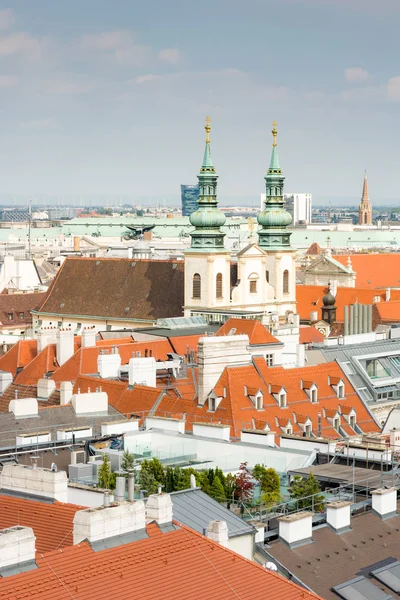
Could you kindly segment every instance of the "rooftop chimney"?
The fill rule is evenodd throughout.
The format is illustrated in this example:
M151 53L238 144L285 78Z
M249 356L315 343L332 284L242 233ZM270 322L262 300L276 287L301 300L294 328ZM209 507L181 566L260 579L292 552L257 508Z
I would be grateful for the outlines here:
M226 521L212 520L209 524L207 530L207 537L212 540L226 547L228 544L228 529Z
M160 525L170 523L172 522L172 511L173 507L171 498L169 494L155 494L149 496L146 505L146 518L148 522L154 520Z
M56 387L55 381L50 379L43 378L38 380L37 389L37 395L38 399L43 400L48 400L54 391L55 391Z
M390 488L388 489L378 489L371 492L372 500L372 510L379 516L384 520L391 518L397 514L397 492L396 488Z
M131 358L129 361L128 373L129 379L129 385L133 385L136 383L146 385L152 387L156 387L156 362L154 357L140 357L138 358Z
M8 411L14 413L15 418L19 418L28 417L38 416L38 403L36 398L18 398L16 395L16 399L10 401Z
M2 395L13 381L13 377L11 373L10 372L0 371L0 395Z
M125 477L121 476L117 476L116 478L115 499L117 502L121 502L125 501L125 493L126 481Z
M130 502L134 502L134 487L135 485L134 474L131 470L128 474L128 501Z
M66 472L62 471L53 471L50 469L41 468L32 466L5 464L0 475L0 488L17 492L33 495L52 498L61 502L68 502L68 481Z
M35 536L31 527L13 526L0 531L0 570L7 568L24 565L31 562L33 568L35 565Z
M67 381L62 381L60 387L60 405L65 405L70 403L73 393L73 387L71 382Z
M37 331L37 347L38 353L42 351L47 345L56 343L57 337L57 328L49 326L47 327L43 327Z
M330 527L338 534L346 532L350 530L351 506L352 502L342 501L334 501L336 502L331 502L326 505L327 511L327 522Z
M84 540L88 540L91 543L100 541L122 535L145 529L145 507L143 501L113 503L106 507L102 506L79 511L76 512L74 517L73 540L74 545L78 544Z
M74 332L70 329L62 329L57 332L57 336L56 349L57 361L60 366L69 360L74 353Z
M96 330L94 326L92 328L83 330L81 336L81 345L83 348L96 346Z
M243 365L250 364L251 360L251 354L249 350L249 339L247 335L232 335L230 336L220 336L200 338L198 345L199 378L198 395L198 404L204 405L209 393L215 386L226 366L235 365Z
M119 369L121 366L121 357L117 351L117 353L113 353L109 354L99 354L97 361L98 368L98 372L101 378L117 378L119 374Z
M304 511L281 517L278 519L279 525L279 537L291 548L303 545L312 542L312 519L313 513L306 511Z
M108 396L106 392L87 392L89 393L74 394L71 398L71 403L75 411L76 415L83 415L95 413L108 413Z

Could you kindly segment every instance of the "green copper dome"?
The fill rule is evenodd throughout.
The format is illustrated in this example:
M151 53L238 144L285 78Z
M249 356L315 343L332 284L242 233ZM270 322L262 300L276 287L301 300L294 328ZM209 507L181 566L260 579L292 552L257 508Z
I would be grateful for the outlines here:
M286 228L291 224L292 220L291 214L285 210L283 197L284 177L280 166L279 157L277 149L277 134L276 123L274 122L272 131L273 139L273 144L270 165L265 179L266 189L266 199L264 209L257 215L257 220L261 228L258 232L260 247L266 250L282 250L290 248L290 238L291 232L288 232Z
M190 217L190 223L196 228L191 233L191 248L186 251L199 251L226 252L224 245L224 233L219 229L226 223L226 216L218 209L217 190L217 177L213 163L211 154L210 139L210 120L207 116L205 129L206 131L206 145L202 165L198 177L200 192L198 208Z

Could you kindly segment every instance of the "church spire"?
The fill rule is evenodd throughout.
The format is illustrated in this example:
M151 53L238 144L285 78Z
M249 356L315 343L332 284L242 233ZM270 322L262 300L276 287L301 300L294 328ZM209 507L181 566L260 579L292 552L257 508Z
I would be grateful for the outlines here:
M367 173L365 170L363 186L362 197L359 207L359 224L365 224L369 225L372 224L372 206L369 198L368 185Z
M225 235L219 228L224 225L226 221L225 215L218 209L217 190L217 177L211 155L210 130L211 132L210 117L207 117L205 128L206 133L205 146L203 161L198 178L200 192L197 212L191 213L189 221L196 228L191 234L191 248L193 251L198 250L221 251L226 252L224 245L224 239Z
M277 137L278 133L276 121L274 121L272 131L273 138L271 159L269 168L265 178L266 190L266 199L264 209L257 217L258 222L262 228L258 231L259 239L259 245L266 250L269 249L274 250L290 248L290 237L291 233L286 230L287 226L291 223L292 219L291 215L285 209L283 195L284 177L280 165L277 147Z

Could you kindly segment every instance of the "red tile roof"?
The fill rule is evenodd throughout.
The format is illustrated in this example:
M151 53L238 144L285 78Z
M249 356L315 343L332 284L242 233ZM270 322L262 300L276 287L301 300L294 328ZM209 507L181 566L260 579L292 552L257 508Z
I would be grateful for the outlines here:
M0 323L8 327L13 328L25 327L28 324L32 323L31 311L37 308L43 301L47 293L26 293L14 294L2 293L0 296Z
M84 507L76 505L57 502L50 503L0 494L0 529L20 525L33 528L36 538L36 548L38 552L47 552L72 545L73 541L73 519L76 512Z
M324 341L324 335L320 332L313 326L300 326L300 343L303 344L318 343Z
M234 336L235 335L247 334L251 345L260 345L280 343L278 339L273 336L264 325L262 325L260 321L247 319L234 318L230 318L216 333L217 336L227 336L233 331Z
M356 287L376 289L377 288L400 288L400 253L378 253L374 254L366 253L343 255L337 255L332 257L347 267L349 255L351 260L352 268L357 273L356 282Z
M185 526L169 532L156 534L156 525L148 528L148 538L128 544L95 552L86 541L77 546L51 552L37 557L38 568L19 575L0 579L0 599L61 600L109 600L115 598L122 600L131 600L133 595L143 600L175 600L179 598L190 600L264 600L268 598L275 600L318 600L319 597L274 573L209 540Z
M17 370L23 368L33 360L37 353L37 340L20 340L6 353L0 358L0 370L10 372L15 376L17 372Z
M39 379L44 377L48 373L58 369L58 364L56 356L56 344L49 344L40 352L35 357L15 378L14 382L27 385L36 385Z
M375 314L374 316L374 320L377 320L377 323L391 323L400 321L400 300L394 300L396 301L379 302L374 305L374 310Z

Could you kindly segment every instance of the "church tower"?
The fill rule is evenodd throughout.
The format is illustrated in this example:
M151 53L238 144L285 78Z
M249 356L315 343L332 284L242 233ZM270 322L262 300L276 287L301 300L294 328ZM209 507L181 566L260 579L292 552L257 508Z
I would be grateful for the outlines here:
M258 222L261 227L258 232L259 240L259 247L267 253L267 267L266 278L275 291L274 296L274 301L278 314L283 315L288 311L296 312L296 254L290 244L291 232L286 229L292 222L292 216L285 210L283 197L284 177L280 164L277 148L277 132L276 122L274 122L272 132L273 140L270 166L265 177L266 197L264 209L257 217Z
M365 171L362 198L359 207L359 216L358 223L361 225L372 225L372 207L371 203L369 199L367 175Z
M191 246L185 252L185 301L184 312L185 316L190 316L192 310L228 308L230 304L230 252L224 247L224 240L225 234L220 230L226 221L225 215L218 209L217 190L217 177L211 154L210 137L210 118L207 116L205 129L206 133L205 150L202 164L198 178L200 193L197 211L190 215L190 223L196 228L191 233Z

